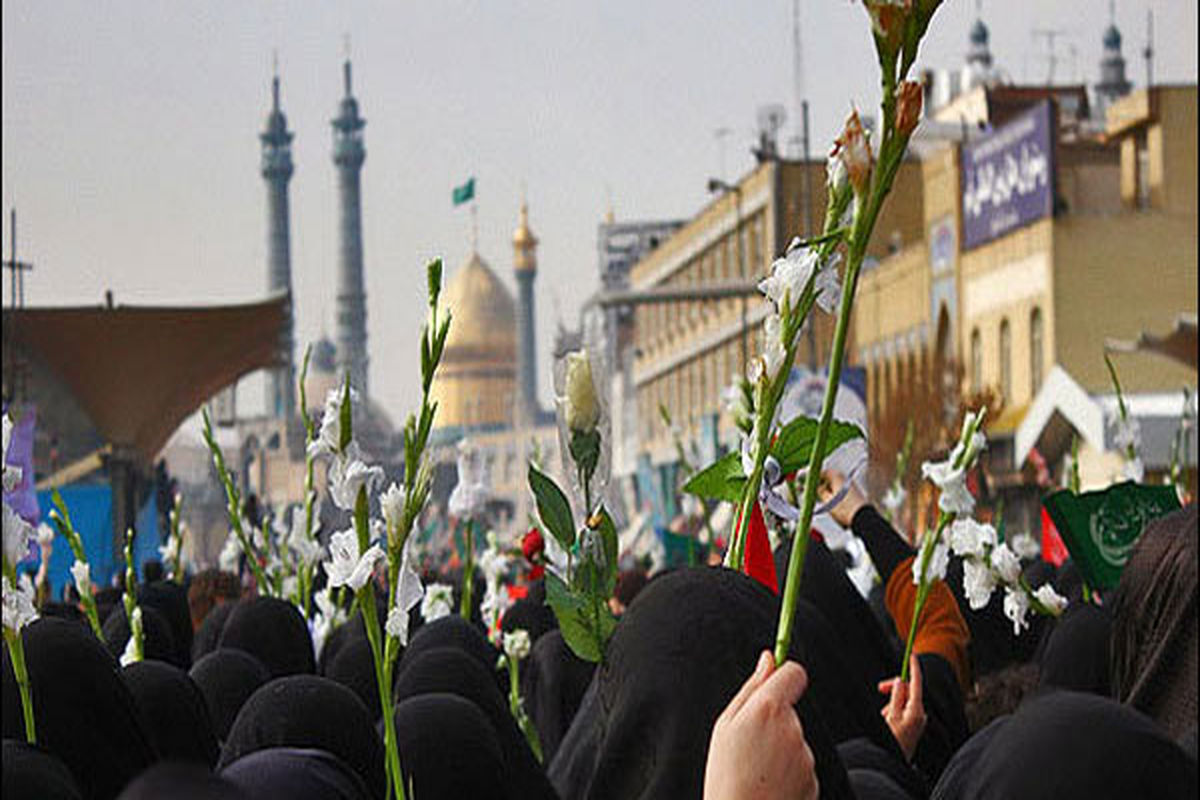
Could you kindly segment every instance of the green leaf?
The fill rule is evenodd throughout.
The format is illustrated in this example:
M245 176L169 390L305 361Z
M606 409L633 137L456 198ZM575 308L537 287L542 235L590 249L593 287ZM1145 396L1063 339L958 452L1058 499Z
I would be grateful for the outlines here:
M600 660L602 653L586 612L587 601L569 589L557 575L548 571L545 578L546 594L546 602L554 612L565 642L579 658L594 663Z
M747 477L742 472L740 452L729 452L704 469L694 474L683 486L682 490L705 500L724 501L736 503L740 501Z
M606 510L602 507L598 510L599 523L596 529L601 538L605 559L603 578L604 592L604 599L611 595L615 587L617 575L618 547L619 549L618 536L614 522Z
M576 532L569 504L566 497L553 480L542 473L531 462L528 472L528 480L530 488L534 494L539 516L545 526L563 548L568 550L575 544Z
M350 377L347 371L344 382L343 399L340 411L340 432L339 451L343 453L352 441L352 410Z
M784 427L771 448L770 454L780 463L781 474L787 475L807 466L810 460L818 426L818 420L798 415ZM833 420L830 425L823 457L834 451L844 443L863 436L861 429L855 424Z

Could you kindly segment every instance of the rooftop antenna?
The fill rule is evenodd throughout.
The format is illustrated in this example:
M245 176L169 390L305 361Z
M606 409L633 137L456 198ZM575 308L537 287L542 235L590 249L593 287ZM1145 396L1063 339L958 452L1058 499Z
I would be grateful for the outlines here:
M1145 61L1146 73L1146 83L1147 89L1153 85L1153 58L1154 54L1153 43L1153 12L1152 8L1147 8L1147 18L1146 41L1142 54Z
M1048 66L1046 83L1050 86L1054 85L1056 67L1058 59L1055 44L1058 37L1067 35L1071 32L1065 29L1049 28L1035 28L1030 32L1034 38L1044 38L1047 51L1046 57Z

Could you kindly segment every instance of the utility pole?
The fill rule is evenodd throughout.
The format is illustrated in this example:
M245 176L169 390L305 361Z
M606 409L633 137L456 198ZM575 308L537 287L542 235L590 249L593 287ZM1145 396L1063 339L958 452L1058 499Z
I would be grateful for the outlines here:
M1153 58L1154 54L1153 43L1153 12L1152 8L1147 8L1147 25L1146 42L1142 54L1145 61L1146 73L1146 88L1150 88L1153 84Z
M1048 70L1046 82L1048 86L1054 85L1055 72L1058 58L1055 44L1058 37L1068 35L1070 31L1063 29L1036 28L1031 31L1034 38L1042 38L1046 41Z
M17 242L16 211L14 207L10 212L10 258L3 261L3 268L10 271L10 309L14 311L24 307L24 274L33 270L33 264L17 260ZM4 340L8 348L8 375L9 401L24 399L24 365L17 363L18 357L12 328L16 320L16 314L10 314L6 326Z

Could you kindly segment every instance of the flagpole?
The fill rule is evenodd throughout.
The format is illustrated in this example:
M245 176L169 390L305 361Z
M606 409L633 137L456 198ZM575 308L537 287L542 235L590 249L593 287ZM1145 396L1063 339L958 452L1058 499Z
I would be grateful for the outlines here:
M471 245L473 253L478 252L478 236L477 213L477 206L476 201L472 198L470 209L471 225Z

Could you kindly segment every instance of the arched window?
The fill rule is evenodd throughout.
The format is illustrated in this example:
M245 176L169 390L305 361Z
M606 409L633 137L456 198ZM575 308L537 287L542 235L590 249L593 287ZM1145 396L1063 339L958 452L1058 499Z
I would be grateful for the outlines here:
M1040 308L1035 307L1032 311L1030 317L1030 356L1031 394L1036 396L1040 389L1042 382L1044 367L1043 319Z
M970 374L971 390L977 392L982 390L982 347L980 330L977 328L971 332L970 347L971 370Z
M1008 319L1004 318L1001 322L999 333L999 357L1000 379L1002 396L1005 403L1011 403L1013 398L1012 389L1011 336L1011 327Z

